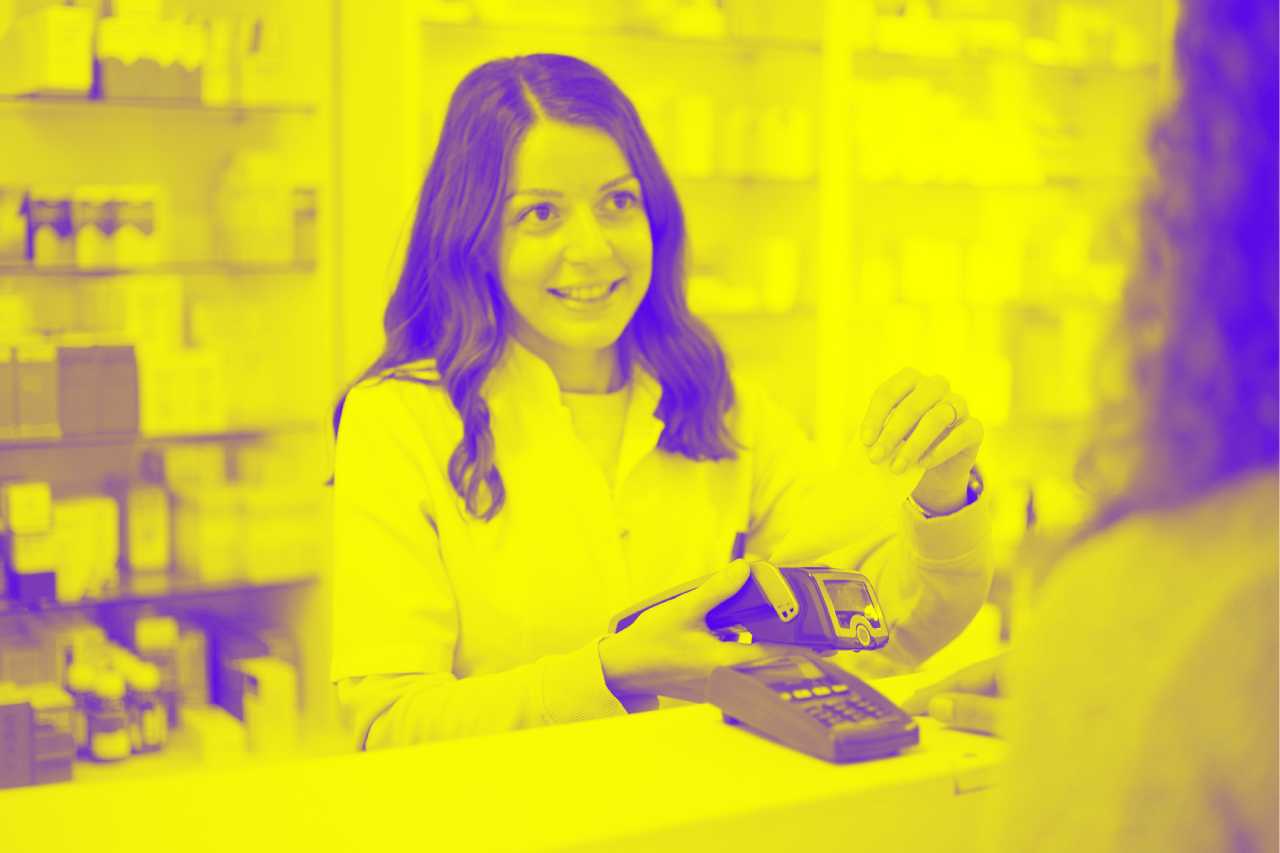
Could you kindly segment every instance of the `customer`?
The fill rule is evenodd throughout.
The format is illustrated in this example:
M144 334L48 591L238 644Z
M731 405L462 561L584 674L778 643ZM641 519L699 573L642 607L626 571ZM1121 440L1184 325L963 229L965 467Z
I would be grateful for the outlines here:
M1007 850L1052 853L1263 851L1277 850L1277 586L1280 513L1277 496L1277 18L1275 2L1187 0L1175 42L1181 94L1151 139L1160 179L1145 208L1143 262L1126 295L1122 338L1128 367L1125 399L1104 407L1097 439L1081 470L1105 495L1098 518L1048 573L1029 630L1019 634L1006 672L1010 698L1001 715L999 667L984 663L909 701L910 710L928 708L968 728L1007 727L1012 747L1007 785Z

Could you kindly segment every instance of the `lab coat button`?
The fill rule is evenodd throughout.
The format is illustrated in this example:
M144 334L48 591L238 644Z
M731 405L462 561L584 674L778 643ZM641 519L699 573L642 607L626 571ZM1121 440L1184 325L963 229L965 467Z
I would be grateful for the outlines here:
M629 528L624 528L619 531L619 538L622 540L627 540L629 537L631 532Z

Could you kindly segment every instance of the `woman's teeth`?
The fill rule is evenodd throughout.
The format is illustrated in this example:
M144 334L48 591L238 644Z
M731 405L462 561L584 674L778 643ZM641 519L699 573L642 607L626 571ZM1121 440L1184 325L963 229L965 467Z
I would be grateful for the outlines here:
M621 281L597 285L559 289L552 289L549 291L560 298L583 302L589 302L602 300L610 294Z

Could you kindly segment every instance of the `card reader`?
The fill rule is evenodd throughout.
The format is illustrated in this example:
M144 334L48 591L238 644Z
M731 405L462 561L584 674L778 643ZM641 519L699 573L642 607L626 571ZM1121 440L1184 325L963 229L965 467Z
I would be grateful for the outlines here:
M752 561L750 578L736 594L707 612L706 619L707 628L718 633L736 634L756 640L802 646L816 650L875 650L887 644L889 637L887 622L870 581L859 572L822 566L777 567L766 561ZM647 609L682 595L699 586L711 576L706 576L665 591L614 617L612 631L617 632L625 629Z

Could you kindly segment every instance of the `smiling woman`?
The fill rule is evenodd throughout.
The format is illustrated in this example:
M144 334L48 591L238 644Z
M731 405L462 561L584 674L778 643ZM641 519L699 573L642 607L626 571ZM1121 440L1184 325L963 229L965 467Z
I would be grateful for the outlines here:
M517 340L549 364L565 391L601 392L622 386L612 349L648 291L653 247L639 183L617 144L601 130L542 119L531 127L517 153L513 171L515 191L511 192L501 240L499 271L503 290L516 315L514 332Z
M889 532L868 523L859 483L842 483L843 501L807 502L817 486L809 442L793 421L754 388L732 379L718 343L685 302L685 223L675 191L630 100L599 70L572 57L542 54L489 62L470 73L453 94L436 153L425 178L405 267L385 313L385 351L346 392L336 411L334 677L360 747L400 744L592 718L654 706L657 694L698 698L710 670L774 655L776 648L722 642L706 629L705 614L746 582L740 547L765 557L802 541L814 557L838 550L859 556L894 624L896 655L920 660L956 635L983 602L990 579L985 504L966 489L982 430L944 381L905 371L885 384L870 405L859 450L885 465L914 463L916 504L900 503L898 537L879 549ZM620 634L607 634L610 617L628 604L719 567L723 569L695 592L653 608Z

